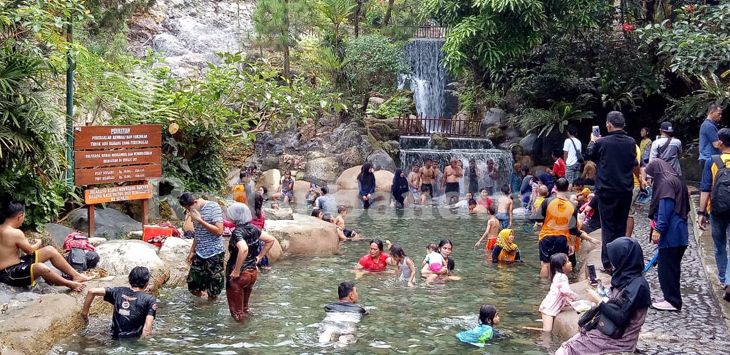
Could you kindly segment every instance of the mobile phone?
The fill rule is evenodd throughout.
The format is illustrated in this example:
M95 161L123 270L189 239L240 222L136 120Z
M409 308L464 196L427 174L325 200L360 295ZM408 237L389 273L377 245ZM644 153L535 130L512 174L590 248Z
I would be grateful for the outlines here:
M588 277L591 284L593 284L597 283L597 276L596 272L595 265L591 264L588 264L587 267Z
M592 133L595 137L599 137L601 136L599 126L592 126Z

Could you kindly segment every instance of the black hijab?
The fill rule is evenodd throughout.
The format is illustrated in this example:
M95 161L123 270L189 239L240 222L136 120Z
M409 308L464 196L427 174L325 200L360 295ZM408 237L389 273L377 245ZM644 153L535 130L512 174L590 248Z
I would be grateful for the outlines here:
M635 239L627 237L620 237L607 244L607 251L608 257L614 269L611 281L611 287L624 294L627 299L631 302L633 307L644 308L648 307L651 303L651 298L648 284L643 275L644 263L643 252L640 245Z
M393 195L401 195L409 191L408 182L405 177L401 176L403 172L402 169L396 169L392 184L392 191Z
M647 175L653 177L652 194L652 199L649 211L649 218L655 218L658 211L660 200L666 198L674 200L675 204L674 210L682 219L687 219L690 207L688 190L686 185L669 163L660 159L653 159L647 166L645 170Z
M357 178L361 184L363 190L368 190L372 187L374 190L375 184L375 175L369 170L372 168L372 164L366 162L362 165L361 172Z

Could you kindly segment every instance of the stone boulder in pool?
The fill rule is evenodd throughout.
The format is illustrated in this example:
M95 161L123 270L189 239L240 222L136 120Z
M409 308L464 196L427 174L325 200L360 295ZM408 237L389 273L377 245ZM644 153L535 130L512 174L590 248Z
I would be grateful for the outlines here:
M294 220L289 220L267 221L265 230L277 239L285 255L297 255L318 256L333 255L339 253L339 240L335 225L310 216L298 214L294 214Z
M187 275L189 270L189 266L187 263L187 258L194 239L185 239L172 237L166 239L159 251L159 257L169 272L169 278L164 287L182 287L186 286Z
M346 170L337 178L336 183L341 190L358 190L359 188L357 177L360 173L362 165L358 165ZM374 172L376 180L376 192L390 192L394 175L393 172L385 170L379 170Z
M98 267L107 271L109 275L118 276L127 276L132 269L137 266L145 266L150 270L151 278L164 280L161 284L169 278L169 269L157 254L158 248L151 244L137 240L112 240L99 245L96 250L100 257L100 261ZM151 283L159 283L151 280Z

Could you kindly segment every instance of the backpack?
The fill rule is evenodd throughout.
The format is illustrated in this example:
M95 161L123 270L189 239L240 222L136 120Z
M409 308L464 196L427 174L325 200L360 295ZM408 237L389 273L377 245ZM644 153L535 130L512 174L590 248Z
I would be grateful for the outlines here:
M80 249L90 251L95 251L95 247L90 243L88 237L78 232L72 232L65 237L63 244L63 248L64 252L68 252L74 249Z
M96 267L100 260L99 254L94 251L85 250L80 248L72 248L66 256L66 260L73 269L79 272L83 272L89 269ZM72 276L63 273L63 277L70 280Z
M572 138L568 138L573 146L576 154L578 164L583 164L585 160L582 154L582 151L577 148L577 146Z
M711 214L716 217L724 219L730 219L730 170L722 159L720 155L713 155L712 159L715 165L717 165L718 169L712 189L711 196Z

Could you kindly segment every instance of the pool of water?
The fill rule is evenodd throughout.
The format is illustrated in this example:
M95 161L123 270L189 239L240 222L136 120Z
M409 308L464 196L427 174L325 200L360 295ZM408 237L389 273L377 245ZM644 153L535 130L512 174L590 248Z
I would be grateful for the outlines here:
M372 213L368 215L348 216L349 225L363 234L390 240L401 245L418 266L425 255L425 244L447 238L454 242L453 256L456 262L455 275L462 276L462 280L430 285L419 282L415 288L409 288L397 280L394 273L368 274L355 281L362 305L371 312L358 327L358 342L343 349L318 344L318 324L324 317L323 305L336 300L338 283L356 278L351 271L359 258L368 252L367 242L350 242L342 246L340 255L328 257L303 257L289 258L278 263L269 271L260 274L250 301L254 315L240 325L230 318L224 295L213 303L197 300L184 289L165 289L159 297L158 315L152 338L134 342L122 343L109 340L109 316L92 318L87 328L57 344L51 353L148 353L152 354L203 353L229 354L240 353L299 353L304 354L338 352L381 353L446 353L545 354L558 342L521 327L540 327L538 306L549 287L548 282L539 280L536 236L529 228L517 227L517 240L526 263L496 266L485 262L483 252L472 247L485 227L485 216L453 215L447 212L443 218L429 211L416 214L411 210L400 216L391 215L393 210L387 213ZM482 349L459 343L454 334L475 325L479 306L485 303L495 304L503 322L496 328L507 335Z

